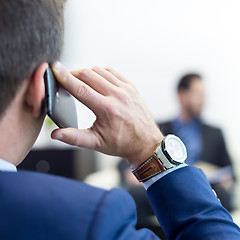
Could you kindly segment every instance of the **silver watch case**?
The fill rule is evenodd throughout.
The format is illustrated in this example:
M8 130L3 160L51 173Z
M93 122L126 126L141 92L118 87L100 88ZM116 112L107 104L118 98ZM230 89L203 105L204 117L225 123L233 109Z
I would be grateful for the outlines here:
M187 157L187 153L186 148L182 141L181 142L180 138L172 134L168 134L162 141L160 145L156 150L154 153L156 158L161 162L166 169L168 169L176 166L180 164L184 163Z

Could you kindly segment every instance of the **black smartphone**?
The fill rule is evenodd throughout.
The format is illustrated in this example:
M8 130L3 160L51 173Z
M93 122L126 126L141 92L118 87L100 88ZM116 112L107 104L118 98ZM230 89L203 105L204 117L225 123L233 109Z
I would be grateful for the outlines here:
M78 128L78 121L76 107L74 98L58 83L50 67L48 67L44 75L45 89L45 110L47 114L59 128L65 128L69 127Z

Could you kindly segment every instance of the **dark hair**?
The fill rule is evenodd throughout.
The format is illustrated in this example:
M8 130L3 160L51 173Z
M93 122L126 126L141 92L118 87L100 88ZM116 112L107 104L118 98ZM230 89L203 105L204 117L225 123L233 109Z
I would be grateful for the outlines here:
M197 79L202 79L201 76L201 75L194 73L189 73L191 74L187 74L183 76L182 77L179 82L177 88L178 92L182 90L186 91L187 90L188 90L192 82Z
M15 96L17 91L23 82L30 77L41 62L51 62L59 60L63 45L63 32L64 28L63 17L63 7L65 1L61 0L1 0L0 5L0 80L0 117L2 115Z

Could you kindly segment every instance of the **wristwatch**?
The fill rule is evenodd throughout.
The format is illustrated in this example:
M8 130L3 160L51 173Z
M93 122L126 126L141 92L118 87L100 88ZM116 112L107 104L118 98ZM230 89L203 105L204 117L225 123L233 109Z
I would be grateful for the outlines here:
M179 165L184 163L187 157L187 153L186 148L182 141L181 142L180 138L172 134L169 134L162 140L154 152L153 155L144 162L138 167L131 172L135 175L139 182L144 182L157 175L167 170L168 169L173 168Z

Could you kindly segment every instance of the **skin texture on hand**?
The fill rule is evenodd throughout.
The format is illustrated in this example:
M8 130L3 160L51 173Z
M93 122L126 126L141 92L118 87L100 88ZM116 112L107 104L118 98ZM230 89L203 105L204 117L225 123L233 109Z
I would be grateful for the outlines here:
M57 79L61 85L65 88L77 99L91 110L96 115L96 119L92 126L88 129L75 129L71 128L61 129L57 129L52 132L52 138L72 145L92 149L110 155L120 156L127 159L133 168L138 166L152 155L158 144L164 138L156 125L146 105L142 99L135 86L118 72L111 68L107 68L95 67L91 69L85 69L74 71L70 73L58 62L51 65Z

